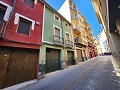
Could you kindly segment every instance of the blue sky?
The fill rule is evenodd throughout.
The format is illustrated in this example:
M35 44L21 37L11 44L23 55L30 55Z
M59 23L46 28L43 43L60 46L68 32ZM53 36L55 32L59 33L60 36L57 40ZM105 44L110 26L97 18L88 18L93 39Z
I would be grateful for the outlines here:
M98 33L98 31L100 27L99 23L98 22L97 18L92 5L91 0L73 0L76 5L81 13L82 15L86 17L87 21L90 25L92 29L93 33L95 36L96 37ZM65 0L46 0L47 3L51 5L51 6L57 10L59 9Z

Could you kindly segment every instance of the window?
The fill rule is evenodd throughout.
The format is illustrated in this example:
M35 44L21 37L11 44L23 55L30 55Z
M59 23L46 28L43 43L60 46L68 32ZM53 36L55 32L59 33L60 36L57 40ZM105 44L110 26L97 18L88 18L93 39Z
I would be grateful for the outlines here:
M55 14L54 17L55 20L60 21L60 17L59 16Z
M6 9L7 7L4 6L0 4L0 23L1 25L6 11Z
M59 29L55 27L55 35L60 37L60 29Z
M68 33L66 33L66 45L70 45L70 38Z
M66 40L71 40L69 38L69 34L67 32L66 34Z
M55 32L54 41L57 41L55 42L60 43L61 42L60 33L60 29L59 29L55 27Z
M68 29L69 27L69 26L65 21L65 25Z
M17 33L26 34L24 35L29 35L29 34L31 27L32 22L22 18L20 18L18 29Z
M31 7L35 6L34 5L34 1L36 0L24 0L25 3Z

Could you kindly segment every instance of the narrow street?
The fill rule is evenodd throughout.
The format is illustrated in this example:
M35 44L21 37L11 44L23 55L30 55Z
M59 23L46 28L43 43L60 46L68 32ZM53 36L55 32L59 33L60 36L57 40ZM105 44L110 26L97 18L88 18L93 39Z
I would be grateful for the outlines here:
M79 65L72 66L67 69L54 72L53 73L47 74L46 78L43 79L38 81L38 82L32 85L25 88L23 89L26 90L120 90L120 77L117 77L114 71L114 68L111 59L113 58L110 56L105 56L103 57L99 57L95 59L90 60L79 64Z

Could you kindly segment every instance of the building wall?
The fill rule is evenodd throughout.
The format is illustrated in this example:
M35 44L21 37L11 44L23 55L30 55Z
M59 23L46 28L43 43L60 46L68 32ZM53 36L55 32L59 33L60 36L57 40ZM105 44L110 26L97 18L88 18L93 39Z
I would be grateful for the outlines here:
M60 21L60 22L54 19L54 12L52 10L45 6L45 17L44 24L43 37L43 43L45 41L46 42L53 43L54 27L55 27L55 26L59 28L59 30L60 28L62 32L61 18Z
M14 0L0 0L3 2L11 6L13 6L13 4Z
M54 19L54 15L55 13L50 9L46 6L45 9L45 19L44 23L43 38L43 42L53 43L54 28L55 27L56 27L60 29L61 29L61 33L63 38L64 38L64 45L65 43L66 38L66 34L67 32L70 36L70 40L73 41L72 29L71 25L70 25L65 21L61 18L60 17L60 21L58 21ZM67 23L68 27L65 26L65 23ZM56 14L57 16L57 13Z
M41 45L40 49L40 53L39 57L40 57L39 61L40 69L39 71L42 72L44 66L42 65L46 65L46 48L57 49L61 50L60 59L61 65L63 64L61 63L68 60L68 56L67 51L72 51L74 52L73 46L72 48L67 48L65 44L66 44L66 33L70 34L69 35L70 41L74 42L73 41L73 39L72 28L70 24L71 23L67 23L69 22L65 20L65 18L63 19L58 12L53 10L53 8L46 5L45 4L45 9L44 20L43 35L42 47ZM61 36L64 40L64 46L58 46L54 45L53 39L54 31L55 27L61 30ZM54 16L56 15L61 19L58 21L56 20ZM66 23L68 26L68 27L64 24Z
M114 57L115 58L119 60L120 56L120 42L118 41L120 38L120 36L114 33L112 33L110 34L111 40L112 46L111 44L112 48L111 46L112 50L112 53Z
M65 1L58 11L60 14L61 12L61 16L62 14L71 24L71 18L69 5L69 0L65 0Z
M42 3L38 0L36 4L35 3L33 8L32 8L24 3L23 0L16 0L16 2L12 17L9 23L8 24L7 29L6 27L5 33L3 38L9 41L11 41L21 43L28 44L41 45L42 32L43 18L43 10L44 6L43 3ZM17 34L18 26L18 22L16 21L17 17L20 13L20 17L23 17L25 19L29 19L33 21L34 25L35 26L31 26L30 34L29 36L27 35L22 34L18 33ZM25 45L20 45L22 46L18 45L20 46L18 47L22 47ZM8 1L4 0L5 2L9 3ZM36 22L40 24L38 26L36 23ZM13 45L13 47L17 47L15 46ZM12 1L13 3L13 0ZM19 21L19 18L18 19Z

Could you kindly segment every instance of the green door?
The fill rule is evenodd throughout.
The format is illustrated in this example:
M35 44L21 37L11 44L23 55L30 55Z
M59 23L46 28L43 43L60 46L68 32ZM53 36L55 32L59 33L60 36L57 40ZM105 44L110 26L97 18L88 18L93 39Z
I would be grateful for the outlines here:
M46 73L52 72L58 70L60 70L60 50L48 48L46 50Z

